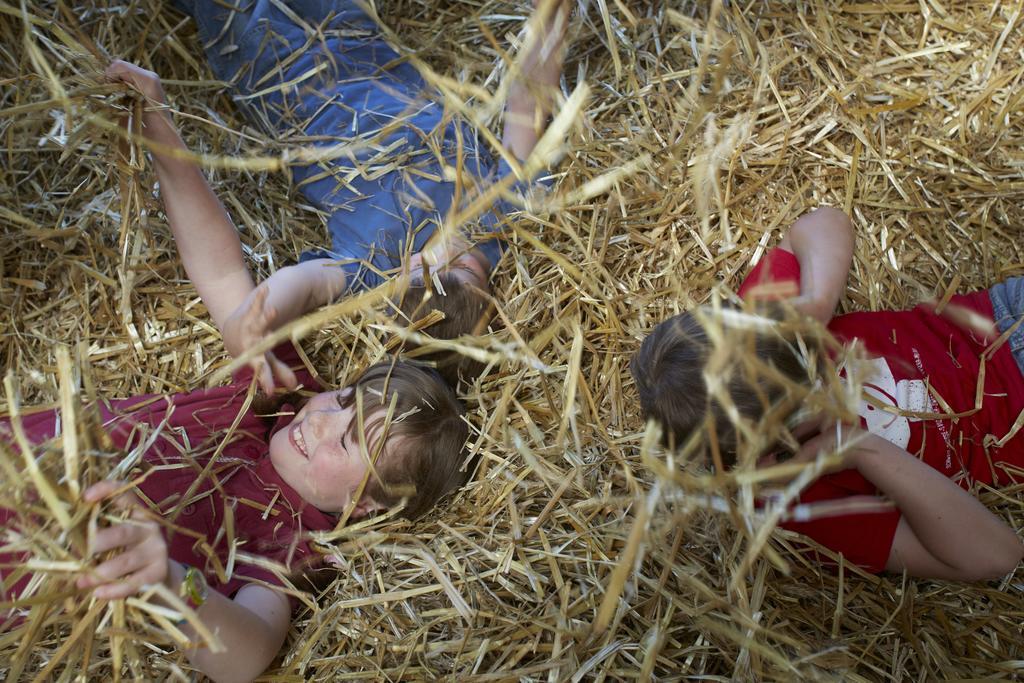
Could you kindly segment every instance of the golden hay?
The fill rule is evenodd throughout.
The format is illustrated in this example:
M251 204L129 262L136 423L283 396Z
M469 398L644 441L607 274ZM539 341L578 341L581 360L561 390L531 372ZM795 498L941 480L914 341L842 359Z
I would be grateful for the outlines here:
M858 243L845 309L890 308L986 285L1024 270L1024 99L1020 3L682 2L671 8L662 3L582 1L572 22L563 93L590 86L568 153L554 172L556 192L517 221L494 286L504 326L476 346L499 364L469 399L481 464L472 484L421 523L374 522L333 537L345 565L312 607L297 615L290 640L268 679L602 680L639 678L914 680L1018 677L1024 660L1021 586L1012 576L998 584L960 585L863 575L849 566L834 574L788 551L796 540L753 512L749 482L676 471L639 420L627 359L652 325L737 281L797 215L823 202L853 215ZM19 379L23 406L60 404L56 348L81 341L90 370L82 375L102 397L180 391L203 385L228 364L220 340L184 274L150 186L153 178L138 144L124 144L113 125L120 107L135 106L96 79L106 55L136 61L162 74L190 148L204 156L213 184L241 231L253 267L264 275L326 239L321 219L274 169L305 148L301 141L271 141L244 122L221 83L210 79L190 20L159 2L65 5L0 0L0 178L2 358ZM529 3L395 0L377 7L385 24L431 75L446 100L495 129L501 98L488 102L506 68L500 57L526 18ZM181 677L188 663L172 649L142 646L118 667L108 646L113 626L94 639L87 660L64 658L70 623L39 640L22 675ZM359 301L338 321L306 325L305 348L323 377L337 384L384 353L389 336L380 314ZM1021 491L983 492L982 499L1019 529L1024 519ZM0 662L11 662L18 643L0 637Z

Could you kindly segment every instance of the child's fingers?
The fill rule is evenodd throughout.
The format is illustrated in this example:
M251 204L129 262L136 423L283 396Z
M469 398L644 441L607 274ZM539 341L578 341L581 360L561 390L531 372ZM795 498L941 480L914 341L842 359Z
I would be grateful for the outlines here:
M294 390L298 385L297 377L287 364L281 361L271 352L267 352L265 355L269 365L272 369L274 378L282 385L290 390Z
M138 520L145 520L149 518L138 498L131 490L123 490L112 498L112 502L115 507L122 510L132 510L132 517ZM122 489L126 486L122 483Z
M264 301L258 310L258 318L255 322L253 333L258 335L261 339L266 334L268 330L273 329L275 321L277 317L277 310L273 307L266 304L264 296Z
M272 306L266 305L263 308L263 321L264 329L270 328L277 317L277 309Z
M822 450L827 447L827 435L821 435L819 434L803 444L791 460L794 462L811 462L815 461Z
M132 65L124 60L115 59L107 66L104 72L107 77L116 80L125 80L129 79L132 73Z
M272 394L274 389L274 378L272 370L269 364L264 357L260 357L253 360L250 365L252 367L258 383L262 391L268 395Z
M100 598L109 599L124 597L138 591L145 584L163 581L167 575L168 552L166 543L156 523L149 521L131 530L107 534L102 545L125 543L126 550L96 567L89 575L79 577L76 583L81 588L96 588L95 595ZM115 527L104 531L113 532Z
M83 499L90 503L98 501L111 495L117 488L115 482L107 481L102 481L87 488L83 493Z
M93 591L93 595L98 599L103 600L113 600L126 598L138 592L142 584L135 585L135 582L124 581L120 582L106 584L98 587Z
M126 485L124 482L107 480L97 483L87 488L83 493L83 497L86 502L93 503L108 498Z
M123 72L122 60L114 60L104 69L104 74L108 79L115 80L119 78Z
M111 80L124 82L151 100L163 102L164 98L163 92L159 77L156 73L142 68L134 64L120 60L114 60L105 68L105 76Z
M151 560L145 549L137 547L128 550L101 564L86 578L89 586L98 586L118 580L148 566Z
M140 522L125 522L101 529L95 535L90 546L90 554L98 554L116 548L136 544L142 541L150 531Z
M248 312L249 314L248 318L259 320L264 316L264 310L268 292L266 286L260 286L255 289L252 304Z
M159 565L148 565L121 580L105 584L96 588L93 593L96 598L107 600L122 599L137 593L145 586L163 581L166 575L166 569L161 571Z
M276 311L271 307L266 307L267 289L261 286L254 291L253 298L243 317L243 330L249 338L248 344L255 343L265 332L269 323L276 315Z
M116 60L109 65L105 71L105 75L112 80L124 82L138 90L142 90L137 71L137 67L129 63L122 60Z

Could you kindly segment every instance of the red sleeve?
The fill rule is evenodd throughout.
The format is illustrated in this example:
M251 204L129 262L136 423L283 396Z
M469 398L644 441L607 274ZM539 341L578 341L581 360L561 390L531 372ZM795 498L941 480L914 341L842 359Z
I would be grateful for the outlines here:
M845 511L841 509L845 501L854 502L857 496L877 496L877 490L856 471L848 470L822 477L810 485L800 496L800 510L810 512L811 518L788 521L781 525L786 529L800 533L841 555L849 562L871 573L880 573L885 569L901 514L896 508L858 512Z
M788 291L778 288L771 288L772 291L756 293L756 298L769 299L778 299L793 296L799 293L800 281L800 264L794 254L782 248L776 247L767 252L745 278L738 291L739 296L744 299L750 298L752 291L759 286L792 283L796 286L796 291Z

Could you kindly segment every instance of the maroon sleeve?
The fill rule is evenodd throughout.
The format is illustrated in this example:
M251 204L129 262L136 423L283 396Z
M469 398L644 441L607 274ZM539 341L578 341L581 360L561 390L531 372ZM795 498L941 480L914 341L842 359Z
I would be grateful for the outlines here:
M801 273L799 262L794 254L782 248L776 247L767 252L753 269L747 274L738 291L738 295L745 300L754 288L761 285L778 284L790 282L796 285L797 290L799 290ZM760 296L757 298L781 298L778 296Z
M852 503L859 497L878 495L874 487L855 470L848 470L820 478L809 486L800 496L801 511L809 511L812 518L788 521L782 524L783 528L800 533L835 552L844 556L845 560L871 573L880 573L885 569L901 514L895 507L861 512L841 511L845 501ZM815 506L821 515L815 514Z

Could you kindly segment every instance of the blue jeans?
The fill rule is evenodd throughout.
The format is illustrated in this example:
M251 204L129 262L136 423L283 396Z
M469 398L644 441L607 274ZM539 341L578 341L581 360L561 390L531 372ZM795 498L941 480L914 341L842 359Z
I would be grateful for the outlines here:
M488 179L498 172L498 164L477 139L475 131L466 124L447 120L442 107L425 96L426 84L416 69L385 42L377 25L354 0L172 0L195 19L209 65L217 77L232 84L234 99L244 114L269 135L305 146L330 147L373 137L373 144L308 164L290 166L293 183L312 202L327 214L332 248L304 253L303 258L333 258L343 260L353 288L374 287L383 280L377 273L397 268L403 253L420 251L454 202L454 184L445 180L445 171L434 150L451 166L461 157L466 173ZM487 233L481 247L493 267L502 251L492 232L499 219L494 211L481 216L479 233ZM375 161L378 149L390 149L381 161Z
M384 40L376 23L352 0L174 0L175 5L195 18L208 63L217 78L231 83L235 100L246 115L269 134L279 137L295 134L308 138L327 137L333 141L387 126L419 99L426 84L413 66L399 60L399 56ZM431 128L436 116L423 122Z
M1004 332L1011 327L1024 316L1024 277L1013 277L990 288L989 292L993 308L994 319L1000 332ZM1024 374L1024 322L1010 334L1007 343L1020 369Z

